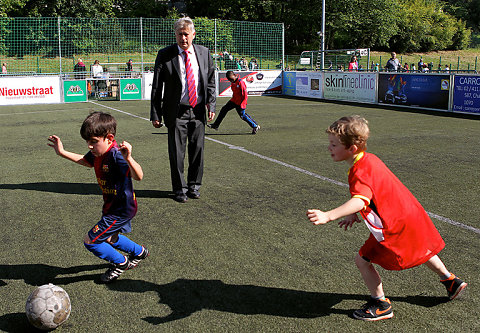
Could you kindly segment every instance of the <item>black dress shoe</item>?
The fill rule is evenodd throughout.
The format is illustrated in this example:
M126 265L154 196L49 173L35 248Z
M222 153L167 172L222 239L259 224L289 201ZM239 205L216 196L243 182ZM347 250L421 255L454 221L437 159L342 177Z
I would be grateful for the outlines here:
M188 199L186 195L182 193L183 194L175 194L173 199L178 202L180 203L184 203L187 202Z
M187 192L187 196L192 199L199 199L200 197L200 192L199 194L198 190L190 190L188 191Z

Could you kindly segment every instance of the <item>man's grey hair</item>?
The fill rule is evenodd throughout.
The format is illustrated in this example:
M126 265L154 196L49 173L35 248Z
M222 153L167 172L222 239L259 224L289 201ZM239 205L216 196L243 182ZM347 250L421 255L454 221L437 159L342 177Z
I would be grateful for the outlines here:
M176 32L177 31L184 28L188 28L193 32L195 32L195 29L194 24L191 18L189 17L181 17L183 18L179 18L174 24L174 28Z

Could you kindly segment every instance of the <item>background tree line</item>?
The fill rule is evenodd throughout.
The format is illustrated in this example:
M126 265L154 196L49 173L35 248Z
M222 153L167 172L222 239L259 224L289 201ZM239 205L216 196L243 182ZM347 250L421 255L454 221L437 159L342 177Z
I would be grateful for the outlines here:
M472 40L480 45L480 0L326 0L326 41L328 49L345 48L364 48L369 47L375 50L395 50L399 52L421 52L452 49L464 49L471 45ZM0 16L19 17L41 16L50 17L95 17L99 18L114 17L175 17L184 12L193 18L207 17L229 20L279 22L285 23L286 53L294 54L306 49L316 49L320 46L317 32L321 30L321 11L322 2L318 0L185 0L181 1L155 0L2 0Z

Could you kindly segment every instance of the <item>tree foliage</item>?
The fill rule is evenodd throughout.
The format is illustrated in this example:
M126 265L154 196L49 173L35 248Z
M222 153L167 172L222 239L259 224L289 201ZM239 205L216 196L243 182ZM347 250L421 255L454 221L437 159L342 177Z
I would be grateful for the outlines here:
M399 52L426 51L448 49L461 49L467 47L470 41L471 30L480 34L480 0L407 0L335 0L326 2L326 40L328 49L354 48L393 49ZM193 18L201 18L263 22L283 22L285 27L285 37L287 53L296 53L305 49L318 49L320 41L317 33L322 29L322 0L184 0L181 10ZM163 0L3 0L0 10L0 16L93 17L97 18L116 17L167 17L172 18L180 15L173 5L183 1Z
M113 8L114 0L6 0L2 1L2 7L0 11L4 16L17 17L54 17L58 16L67 17L113 17L114 13Z

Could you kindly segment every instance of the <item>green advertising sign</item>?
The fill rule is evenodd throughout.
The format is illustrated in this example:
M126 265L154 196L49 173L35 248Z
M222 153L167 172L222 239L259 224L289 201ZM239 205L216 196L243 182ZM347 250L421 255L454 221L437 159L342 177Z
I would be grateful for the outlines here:
M123 100L138 100L142 99L141 83L141 79L121 79L120 82L120 99Z
M64 95L64 102L68 103L71 102L87 102L87 84L86 80L72 80L70 81L63 81Z

